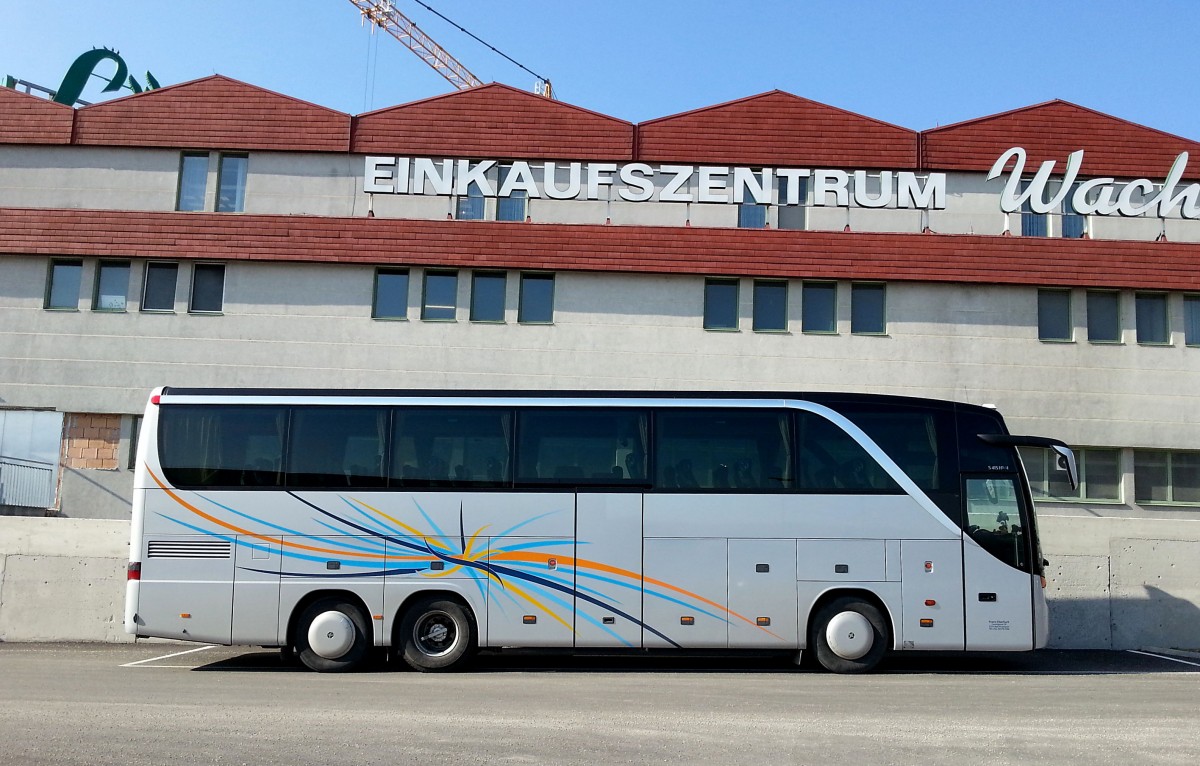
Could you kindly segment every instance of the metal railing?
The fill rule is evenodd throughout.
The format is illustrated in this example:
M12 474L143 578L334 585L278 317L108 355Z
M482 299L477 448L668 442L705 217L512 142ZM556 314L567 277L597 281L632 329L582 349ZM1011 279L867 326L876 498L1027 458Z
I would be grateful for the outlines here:
M53 463L0 455L0 506L48 509L54 507L55 491L55 471Z

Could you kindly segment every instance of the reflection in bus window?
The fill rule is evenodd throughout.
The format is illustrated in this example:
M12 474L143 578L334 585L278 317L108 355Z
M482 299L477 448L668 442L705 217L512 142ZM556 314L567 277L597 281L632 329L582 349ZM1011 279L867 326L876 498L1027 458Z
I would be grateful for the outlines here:
M995 557L1012 566L1020 567L1025 564L1023 553L1025 549L1019 502L1014 480L1006 478L972 478L966 480L967 534Z

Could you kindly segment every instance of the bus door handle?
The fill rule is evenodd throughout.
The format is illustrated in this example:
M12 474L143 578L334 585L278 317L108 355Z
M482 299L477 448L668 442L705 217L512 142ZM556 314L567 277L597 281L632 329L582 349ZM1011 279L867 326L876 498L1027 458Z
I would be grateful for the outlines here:
M997 602L997 593L979 593L978 596L980 602Z

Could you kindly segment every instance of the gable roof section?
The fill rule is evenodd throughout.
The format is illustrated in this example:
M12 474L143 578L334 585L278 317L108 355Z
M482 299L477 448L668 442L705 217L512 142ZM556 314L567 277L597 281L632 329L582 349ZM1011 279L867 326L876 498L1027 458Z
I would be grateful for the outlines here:
M1045 160L1057 160L1056 173L1061 175L1069 153L1081 149L1085 151L1081 173L1085 177L1113 176L1119 178L1144 177L1157 180L1165 177L1177 155L1186 150L1194 157L1186 176L1200 178L1200 143L1124 120L1061 100L1047 102L922 132L922 164L929 169L988 172L1003 152L1013 147L1023 147L1027 154L1025 170L1031 176Z
M590 160L594 159L625 160L632 158L633 127L630 123L571 105L537 96L502 84L491 84L365 114L355 118L351 151L356 153L408 154L453 157L498 157Z
M27 144L67 144L71 142L74 111L70 106L60 104L0 86L0 143Z
M649 162L677 161L708 164L802 166L873 168L914 168L916 160L917 132L783 92L775 90L763 94L641 123L638 127L638 159Z
M350 116L219 75L208 77L82 108L77 113L75 142L84 145L97 145L217 149L345 152L349 144Z

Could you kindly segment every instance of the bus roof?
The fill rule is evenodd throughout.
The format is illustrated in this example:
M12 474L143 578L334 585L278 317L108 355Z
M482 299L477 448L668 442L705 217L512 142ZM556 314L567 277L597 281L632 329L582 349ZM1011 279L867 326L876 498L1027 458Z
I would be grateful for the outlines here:
M948 400L880 394L833 392L698 390L678 391L646 390L466 389L327 389L293 388L188 388L164 387L161 391L162 396L262 399L298 398L387 399L437 398L441 399L468 398L511 399L624 399L677 401L683 399L708 400L796 400L816 403L867 404L887 404L938 409L974 410L995 413L995 408Z

